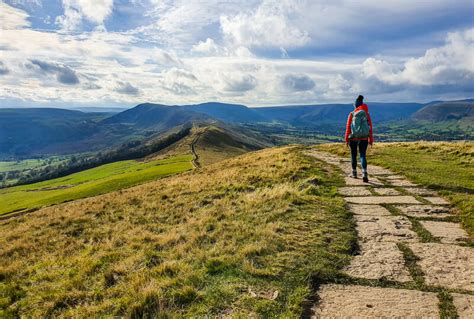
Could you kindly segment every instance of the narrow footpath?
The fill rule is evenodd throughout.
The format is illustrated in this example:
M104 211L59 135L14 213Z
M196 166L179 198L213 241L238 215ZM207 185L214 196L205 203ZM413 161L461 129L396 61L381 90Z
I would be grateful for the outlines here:
M321 285L317 292L317 300L313 307L313 318L474 318L474 249L467 233L462 229L451 205L433 191L411 182L403 176L397 175L384 168L369 165L369 183L363 183L361 179L355 179L348 177L351 171L350 160L326 153L311 150L310 155L341 169L345 175L346 186L339 189L354 217L357 229L359 249L348 267L343 270L347 278L336 283L326 283Z

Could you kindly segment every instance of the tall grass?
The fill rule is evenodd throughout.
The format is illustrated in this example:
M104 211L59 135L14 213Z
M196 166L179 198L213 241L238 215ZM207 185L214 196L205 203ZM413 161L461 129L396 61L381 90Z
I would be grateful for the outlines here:
M194 171L120 191L47 208L0 224L0 316L53 317L70 317L79 318L125 316L136 318L180 317L189 318L225 315L237 317L296 318L302 314L304 302L311 294L310 277L331 278L347 261L355 240L353 224L341 198L336 195L336 186L342 183L337 172L302 154L300 148L286 147L250 153Z

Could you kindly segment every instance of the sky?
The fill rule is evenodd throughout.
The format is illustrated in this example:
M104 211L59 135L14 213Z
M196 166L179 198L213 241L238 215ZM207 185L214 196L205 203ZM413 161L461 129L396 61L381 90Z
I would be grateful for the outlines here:
M212 101L239 103L251 106L336 103L350 103L361 93L367 101L392 102L422 102L474 98L474 0L260 0L225 1L196 0L0 0L0 107L70 107L87 106L128 107L144 102L167 104L188 104Z

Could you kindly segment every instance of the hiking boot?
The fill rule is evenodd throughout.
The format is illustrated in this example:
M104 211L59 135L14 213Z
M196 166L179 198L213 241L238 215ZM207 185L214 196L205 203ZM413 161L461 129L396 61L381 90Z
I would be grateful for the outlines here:
M357 177L357 171L355 170L353 170L351 176L351 177L356 179Z
M363 177L363 182L367 183L370 181L368 179L368 175L366 174L364 174Z

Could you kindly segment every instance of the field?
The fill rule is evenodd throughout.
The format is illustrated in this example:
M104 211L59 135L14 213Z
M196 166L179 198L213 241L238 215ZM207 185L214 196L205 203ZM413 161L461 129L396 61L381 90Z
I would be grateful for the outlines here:
M239 318L299 318L306 310L313 292L312 283L334 277L338 270L349 262L355 241L354 224L335 188L344 184L337 170L303 154L304 148L284 147L249 153L192 171L111 193L50 207L0 223L0 316L61 317L85 318L123 316L133 318L194 318L228 316Z
M175 156L165 159L143 162L131 160L127 161L122 161L104 165L60 178L32 184L0 189L0 215L16 211L27 210L105 193L132 186L140 183L191 169L192 167L191 161L192 155L182 155L180 156Z
M474 142L416 142L412 143L379 143L368 151L368 162L389 168L395 172L400 173L408 177L413 181L435 190L459 208L461 221L470 234L474 236ZM341 144L329 144L320 146L320 148L342 155L349 156L348 150Z

